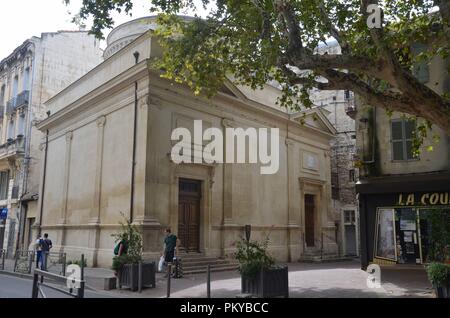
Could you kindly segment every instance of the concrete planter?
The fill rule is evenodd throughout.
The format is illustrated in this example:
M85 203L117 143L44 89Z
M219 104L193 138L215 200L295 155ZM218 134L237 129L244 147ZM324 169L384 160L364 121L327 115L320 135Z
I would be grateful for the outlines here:
M120 289L124 287L129 288L133 291L137 291L139 288L139 264L125 264L118 273L118 280ZM142 271L141 276L142 278L141 287L148 287L155 288L156 276L156 264L153 262L149 263L142 263Z
M446 286L440 286L438 287L434 286L437 298L445 298L449 299L450 297L450 279L449 279Z
M241 292L244 294L250 294L257 297L262 298L289 297L288 274L288 267L286 267L263 270L257 273L254 278L250 278L241 276Z

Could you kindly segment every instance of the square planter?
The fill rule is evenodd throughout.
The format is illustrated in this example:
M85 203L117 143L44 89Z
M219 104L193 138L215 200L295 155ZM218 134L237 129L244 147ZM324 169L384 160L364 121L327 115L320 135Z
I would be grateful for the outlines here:
M137 291L139 288L139 264L125 264L122 268L118 273L119 288L125 287L129 288L133 291ZM154 261L150 263L142 263L142 282L141 286L144 287L155 288L156 276L156 265Z
M262 298L289 297L288 274L288 266L284 267L266 270L262 270L257 273L254 278L249 278L241 276L241 292L244 294L250 294L257 297Z
M450 298L450 279L447 283L447 286L439 287L434 286L436 293L437 298Z

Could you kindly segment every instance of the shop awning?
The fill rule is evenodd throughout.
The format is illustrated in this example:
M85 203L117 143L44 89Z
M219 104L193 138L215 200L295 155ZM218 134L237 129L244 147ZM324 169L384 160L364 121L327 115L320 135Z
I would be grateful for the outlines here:
M441 172L437 172L420 174L392 175L362 179L356 183L356 192L362 194L391 193L410 192L433 191L450 191L450 172L446 171Z

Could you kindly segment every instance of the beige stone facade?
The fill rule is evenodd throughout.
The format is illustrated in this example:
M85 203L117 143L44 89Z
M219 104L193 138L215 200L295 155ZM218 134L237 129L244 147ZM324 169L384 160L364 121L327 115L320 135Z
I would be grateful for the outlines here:
M102 54L99 41L86 32L70 31L63 31L52 33L44 33L39 37L33 37L27 40L10 55L0 62L0 171L1 175L0 186L0 208L8 208L8 216L6 220L0 221L0 248L7 250L8 256L13 256L15 249L27 249L32 239L31 230L36 218L38 207L37 203L39 190L41 150L39 148L42 137L42 133L35 127L36 123L46 117L46 109L43 102L100 63L102 59Z
M408 115L397 112L390 114L385 110L380 108L378 109L359 102L357 104L356 126L357 130L357 144L359 159L366 162L361 170L362 177L366 177L388 175L401 175L436 172L446 172L450 171L450 137L446 135L444 131L438 127L434 126L425 139L419 157L408 160L395 160L393 150L391 124L393 121L400 120ZM423 82L430 88L439 94L450 93L450 78L446 71L450 63L449 59L445 60L436 56L425 69L426 73ZM376 132L375 140L370 132L372 126ZM424 119L418 118L417 123L423 123ZM432 146L432 151L427 150L427 146Z
M197 181L199 217L195 225L198 232L198 251L210 256L230 256L235 248L234 242L244 234L244 225L252 224L252 239L262 239L270 233L269 251L280 261L297 261L307 252L337 255L334 217L331 210L330 142L336 131L321 110L309 111L305 126L295 119L303 114L290 114L274 105L278 90L269 86L263 91L256 92L227 82L217 96L210 100L194 95L187 87L169 82L148 67L150 59L161 52L150 31L129 42L129 35L123 28L135 29L130 23L119 29L127 43L115 50L107 47L108 57L104 62L45 103L53 115L38 124L42 132L48 131L48 144L44 139L41 185L39 205L42 205L42 212L37 221L42 230L50 234L56 248L68 252L68 259L77 258L82 253L86 254L90 266L110 266L113 255L114 242L111 235L119 230L123 214L143 231L145 257L157 259L162 248L164 229L170 226L177 235L181 222L180 216L184 180ZM272 175L260 175L260 164L174 164L170 155L174 142L170 140L173 129L183 127L191 130L194 120L202 120L204 127L215 127L223 130L228 127L280 128L279 171ZM305 215L305 196L309 201L309 215ZM120 39L114 37L114 44L121 43Z

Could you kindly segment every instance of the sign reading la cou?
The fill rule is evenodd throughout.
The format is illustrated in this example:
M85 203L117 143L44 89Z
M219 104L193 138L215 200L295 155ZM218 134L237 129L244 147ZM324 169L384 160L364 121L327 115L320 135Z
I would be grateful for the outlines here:
M398 200L397 205L403 206L426 205L450 205L450 196L448 192L443 192L441 193L425 193L417 196L413 193L405 195L400 193Z

